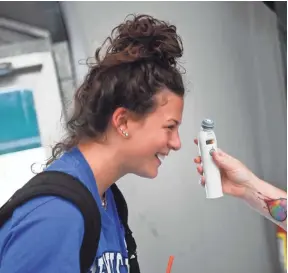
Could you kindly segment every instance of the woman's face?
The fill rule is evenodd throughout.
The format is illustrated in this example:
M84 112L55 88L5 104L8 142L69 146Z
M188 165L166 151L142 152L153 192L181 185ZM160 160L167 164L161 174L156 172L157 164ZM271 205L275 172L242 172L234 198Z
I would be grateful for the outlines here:
M183 98L173 93L167 89L165 89L155 95L157 106L155 110L144 118L140 120L132 120L128 122L127 130L129 135L125 146L126 167L130 172L143 177L152 178L156 177L158 173L158 169L163 162L163 159L168 156L171 150L178 151L181 147L181 143L178 130L182 120L183 104L184 106Z

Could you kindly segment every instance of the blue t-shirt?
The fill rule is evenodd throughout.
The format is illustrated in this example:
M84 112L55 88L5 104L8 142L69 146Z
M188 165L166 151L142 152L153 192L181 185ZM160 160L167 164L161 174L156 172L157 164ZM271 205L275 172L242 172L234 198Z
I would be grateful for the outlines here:
M80 273L80 268L79 251L81 247L84 231L84 219L79 209L71 203L61 198L53 196L46 196L33 199L16 209L12 217L0 230L0 273L21 273L59 273ZM128 273L128 264L127 251L125 246L124 233L124 229L120 223L113 195L110 188L106 191L107 205L106 211L102 206L95 179L89 166L82 154L76 147L71 151L66 153L60 158L55 161L48 167L46 171L55 170L64 172L74 176L80 180L90 190L98 205L101 215L102 226L98 250L93 264L88 272L96 273Z

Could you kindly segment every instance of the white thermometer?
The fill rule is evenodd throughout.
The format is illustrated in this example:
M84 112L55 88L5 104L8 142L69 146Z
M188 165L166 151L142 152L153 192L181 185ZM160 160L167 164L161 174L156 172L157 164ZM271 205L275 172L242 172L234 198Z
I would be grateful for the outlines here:
M205 181L206 198L212 199L222 197L223 195L221 179L220 171L214 162L212 156L213 151L217 150L217 143L215 134L213 130L214 128L214 122L209 119L204 119L201 124L201 130L198 136L198 143L199 153L201 157L202 165L204 173Z

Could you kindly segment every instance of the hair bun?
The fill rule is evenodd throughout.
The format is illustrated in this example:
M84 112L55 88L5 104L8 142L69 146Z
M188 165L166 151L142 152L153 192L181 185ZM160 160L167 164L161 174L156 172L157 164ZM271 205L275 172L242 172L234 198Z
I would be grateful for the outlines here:
M165 22L156 19L148 15L141 15L137 16L133 16L133 20L128 20L113 29L111 36L107 39L111 42L103 61L106 63L116 62L129 62L143 59L152 58L156 61L160 61L164 64L171 66L176 65L176 59L181 57L183 53L183 49L182 42L176 31L176 27Z

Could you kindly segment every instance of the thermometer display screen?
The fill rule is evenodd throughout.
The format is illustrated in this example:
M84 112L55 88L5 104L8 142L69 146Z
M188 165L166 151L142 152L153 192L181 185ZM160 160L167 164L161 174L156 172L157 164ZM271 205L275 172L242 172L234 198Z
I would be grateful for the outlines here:
M214 144L214 139L208 139L210 140L206 140L206 144L209 145Z

